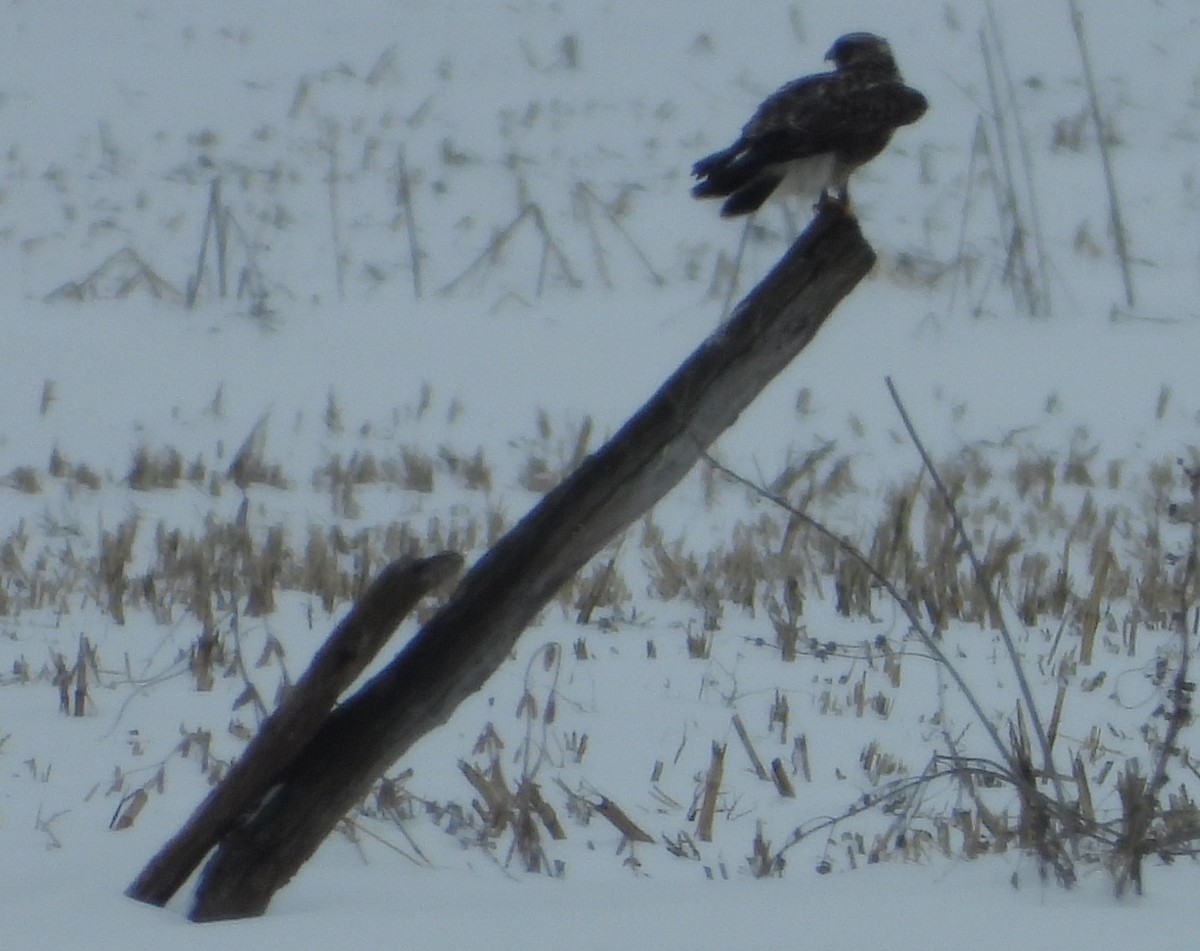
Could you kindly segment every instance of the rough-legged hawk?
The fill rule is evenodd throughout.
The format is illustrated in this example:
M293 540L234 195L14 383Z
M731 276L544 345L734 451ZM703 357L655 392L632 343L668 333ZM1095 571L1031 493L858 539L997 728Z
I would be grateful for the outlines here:
M692 171L699 180L691 192L698 198L723 197L722 217L753 213L782 184L790 191L827 195L846 204L849 173L881 152L897 127L915 122L927 111L926 97L903 83L888 43L874 34L859 32L840 37L825 56L835 64L836 70L805 77L790 82L765 100L731 146L697 161Z

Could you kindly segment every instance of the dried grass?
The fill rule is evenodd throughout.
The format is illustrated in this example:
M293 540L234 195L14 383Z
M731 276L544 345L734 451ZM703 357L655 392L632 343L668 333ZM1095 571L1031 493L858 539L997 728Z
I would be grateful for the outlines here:
M1158 779L1160 763L1186 761L1176 736L1190 720L1190 687L1171 679L1179 658L1158 653L1154 686L1170 696L1145 730L1150 766L1143 768L1104 745L1113 741L1099 727L1080 740L1059 732L1074 697L1105 690L1106 657L1146 657L1147 630L1176 629L1192 609L1194 561L1172 555L1163 536L1171 525L1200 525L1197 467L1158 461L1144 472L1100 460L1095 446L1077 438L1063 456L977 448L939 469L945 493L925 474L900 479L865 507L850 462L828 445L787 464L770 484L787 506L729 519L726 539L697 550L687 534L669 539L651 516L560 592L560 604L578 623L611 627L635 623L638 605L628 580L645 571L652 599L687 605L686 650L692 657L714 657L717 639L745 627L745 642L797 665L827 663L814 678L814 709L820 715L887 720L907 689L905 645L890 635L865 644L839 644L810 629L806 610L827 597L846 616L872 618L898 593L934 642L958 622L995 630L1006 606L1029 628L1024 655L1059 683L1046 733L1048 751L1069 764L1052 778L1024 703L995 725L1007 739L996 763L952 754L916 777L878 741L864 746L861 763L870 806L895 819L888 835L837 839L828 859L855 863L918 858L933 852L971 856L1017 847L1033 852L1047 873L1069 882L1078 854L1105 856L1119 889L1138 889L1145 857L1192 854L1200 840L1200 819L1187 787ZM284 592L300 592L327 613L353 598L378 564L435 547L481 553L503 530L508 518L493 500L385 525L367 525L354 513L372 487L425 495L449 481L467 491L488 493L496 477L484 454L402 447L383 457L366 450L329 457L309 481L333 499L335 518L304 525L273 523L257 486L295 484L265 458L265 419L252 431L228 468L171 449L138 448L122 481L137 492L221 492L232 483L244 493L242 508L233 518L210 513L195 530L131 517L99 532L94 555L69 523L39 534L22 522L0 541L0 617L91 598L119 625L131 611L149 610L160 624L188 624L186 663L195 690L210 690L227 673L245 681L236 705L262 711L269 704L246 678L238 639L244 619L270 617ZM525 736L510 753L493 729L466 776L479 802L473 812L450 803L431 806L439 821L484 845L510 835L509 855L524 868L559 875L550 844L567 831L536 777L548 747L575 764L584 763L587 736L548 740L558 702L551 675L564 654L558 647L539 653L548 680L530 680L517 713ZM718 743L697 787L693 828L658 842L615 803L597 794L570 793L564 815L582 823L596 813L622 832L623 849L651 845L697 859L730 797L724 745ZM768 707L765 736L738 716L731 722L756 778L787 799L814 779L808 737L793 726L787 691L779 690ZM526 451L520 482L536 492L550 488L588 452L592 423L562 427L542 413ZM89 714L103 670L85 638L72 665L60 655L43 667L17 666L6 682L51 682L65 713ZM56 449L37 477L40 492L100 488L114 479L68 460ZM774 847L759 827L747 858L752 874L778 875L787 850L814 831L810 826ZM132 826L156 791L120 779L114 828ZM964 791L960 807L930 816L915 809L921 787L951 781ZM734 510L729 477L710 467L701 484L705 513ZM859 513L854 540L813 528L814 517L849 512ZM413 813L412 799L378 789L376 812L394 822ZM200 730L180 743L183 757L196 753L214 777L223 769ZM283 664L283 643L265 636L245 663ZM591 632L566 649L578 664L601 656ZM331 393L324 424L332 431L346 425ZM987 501L1001 480L1016 490L1004 507ZM1132 511L1127 495L1140 485L1145 510ZM978 554L976 571L960 566L968 545ZM513 779L500 766L508 755L522 765ZM998 807L996 790L1008 791L1010 807ZM21 479L8 478L9 491L25 491ZM1119 819L1100 804L1120 801ZM1193 496L1177 501L1181 483ZM1069 793L1050 793L1056 779Z

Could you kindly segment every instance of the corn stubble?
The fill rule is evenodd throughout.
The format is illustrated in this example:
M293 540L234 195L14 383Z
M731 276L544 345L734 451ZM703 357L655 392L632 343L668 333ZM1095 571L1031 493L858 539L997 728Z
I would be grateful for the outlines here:
M1154 462L1143 476L1145 512L1128 502L1138 476L1129 465L1100 464L1095 446L1076 439L1062 457L974 448L939 469L946 495L923 473L899 479L867 509L850 460L826 445L787 467L769 486L790 508L757 505L700 552L686 534L669 535L650 514L558 593L563 616L604 634L637 624L640 599L680 606L688 620L674 649L707 664L721 638L744 635L750 649L770 651L789 669L811 676L812 710L798 732L786 689L756 715L746 705L732 721L740 765L722 737L712 738L711 759L697 780L692 817L658 782L669 756L658 762L651 794L673 804L651 828L630 808L586 786L546 785L545 767L559 698L554 688L530 688L516 714L523 736L517 777L507 777L499 732L460 765L472 804L406 802L379 786L370 815L401 828L422 813L459 839L489 849L507 837L507 859L545 875L564 872L551 843L579 834L595 837L594 816L605 820L626 863L637 866L636 849L659 848L696 861L736 794L742 768L801 812L821 758L818 716L886 723L903 701L913 645L901 632L851 644L829 639L810 608L827 600L843 617L878 621L898 593L936 642L963 625L991 632L1008 609L1026 627L1025 662L1056 681L1049 738L1067 765L1053 778L1068 795L1053 791L1023 704L1001 716L1006 748L985 759L961 753L952 741L923 768L902 762L881 737L864 745L856 769L869 793L826 826L802 825L782 840L759 822L745 859L754 876L779 875L798 842L824 831L828 867L944 854L971 857L1019 847L1036 855L1044 872L1070 882L1078 861L1100 860L1110 868L1119 890L1140 890L1145 857L1191 855L1200 839L1200 815L1187 785L1167 782L1167 763L1190 760L1178 737L1191 718L1187 655L1148 645L1148 632L1186 632L1195 583L1200 465ZM119 483L136 494L199 492L216 503L230 493L243 500L232 518L213 509L190 530L136 513L99 530L92 555L74 527L37 535L22 521L0 540L0 618L48 608L67 618L83 600L120 626L136 611L191 632L183 660L194 690L207 692L224 676L242 680L227 732L244 740L279 697L260 697L242 657L244 624L273 617L282 594L298 593L327 614L352 601L380 566L436 548L481 553L509 521L490 495L501 479L483 453L402 447L386 458L365 450L332 456L305 480L265 457L264 423L251 432L230 463L184 456L173 448L138 447ZM1100 725L1080 739L1063 736L1060 725L1082 697L1104 690L1107 663L1151 652L1167 702L1150 718L1143 760L1107 748ZM95 692L129 675L83 631L73 665L59 654L41 668L20 662L0 685L49 683L64 715L91 716ZM515 482L530 492L547 491L587 454L593 423L561 427L543 412L528 440ZM132 827L182 760L195 761L212 782L223 772L210 731L189 732L146 782L132 783L118 771L108 793L119 798L112 828ZM84 499L117 481L54 450L46 467L17 467L3 483L10 492ZM448 485L476 500L450 519L441 513L379 526L362 518L364 497L381 492L427 495ZM330 498L330 517L301 526L272 522L263 491L289 492L305 484ZM744 506L748 493L712 466L703 468L697 498L709 513ZM849 511L874 513L852 548L812 523ZM279 668L286 690L286 642L272 636L258 642L249 664ZM891 817L889 831L865 836L842 830L868 807ZM592 663L599 652L582 636L553 663ZM566 755L586 774L588 737L566 736ZM1190 554L1175 556L1163 536L1176 526L1192 535ZM934 809L938 783L961 788L960 806ZM977 555L978 574L965 565L956 519L964 525ZM325 422L331 431L349 431L331 392ZM644 642L648 664L669 648L661 636ZM1097 805L1117 800L1118 815Z

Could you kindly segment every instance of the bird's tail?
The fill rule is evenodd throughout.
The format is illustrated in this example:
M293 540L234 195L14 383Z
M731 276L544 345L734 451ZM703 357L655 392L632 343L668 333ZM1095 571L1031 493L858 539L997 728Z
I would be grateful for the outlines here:
M701 159L694 164L692 172L699 180L692 188L692 195L697 198L723 197L728 199L722 205L721 213L724 218L756 211L783 179L765 168L746 151L744 142L740 140L729 147Z
M744 150L744 143L740 140L729 147L702 158L693 165L692 174L699 180L692 190L693 195L698 198L728 196L750 182L755 176L758 170L754 163L750 162Z
M782 176L777 174L761 173L744 186L733 192L722 205L720 213L723 218L735 217L757 211L782 182Z

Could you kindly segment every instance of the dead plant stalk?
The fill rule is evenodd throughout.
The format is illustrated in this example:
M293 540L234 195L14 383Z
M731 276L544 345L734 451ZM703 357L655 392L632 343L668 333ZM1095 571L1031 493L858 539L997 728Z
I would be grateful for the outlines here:
M885 383L909 436L945 505L971 565L973 574L985 598L990 613L998 622L998 629L1016 679L1043 757L1043 772L1054 784L1059 803L1066 803L1065 792L1053 762L1052 748L1047 731L1038 712L1024 668L999 603L955 505L952 497L922 442L890 376L885 378Z
M1097 89L1092 69L1089 50L1084 32L1082 12L1076 0L1069 0L1071 19L1079 49L1084 79L1092 118L1095 127L1109 203L1110 220L1115 246L1121 269L1126 304L1131 310L1135 305L1135 299L1126 232L1119 204L1117 189L1103 118L1100 109Z

